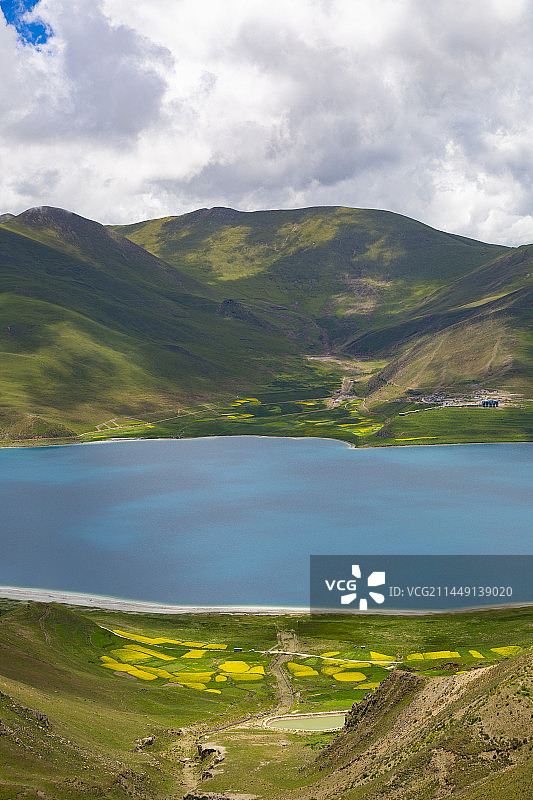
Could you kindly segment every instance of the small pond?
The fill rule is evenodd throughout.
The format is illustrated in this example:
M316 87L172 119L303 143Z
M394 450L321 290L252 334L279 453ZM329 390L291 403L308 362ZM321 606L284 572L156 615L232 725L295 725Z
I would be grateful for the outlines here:
M266 723L267 727L285 730L321 731L341 729L344 725L345 721L345 712L339 713L326 713L318 715L309 716L303 715L296 715L272 718Z

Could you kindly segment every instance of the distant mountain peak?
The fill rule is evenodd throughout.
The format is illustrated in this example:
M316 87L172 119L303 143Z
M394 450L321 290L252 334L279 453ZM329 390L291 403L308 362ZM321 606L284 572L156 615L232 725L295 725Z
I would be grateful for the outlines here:
M210 208L204 208L196 210L189 215L191 217L213 219L225 221L232 221L242 216L244 212L234 209L226 207L214 207Z
M57 222L63 220L75 218L84 219L75 213L65 209L58 207L44 205L30 208L18 215L17 220L31 224L41 224L53 221Z
M68 214L75 214L69 210L58 207L46 205L40 205L42 206L37 206L27 209L25 213L36 212L40 213L49 212L60 212Z
M0 224L1 224L10 220L11 219L13 219L15 215L14 215L10 213L5 213L0 215Z
M196 287L196 283L184 275L175 267L171 268L161 259L116 231L107 228L98 222L62 208L44 205L30 208L6 222L6 228L68 253L72 253L72 248L86 260L90 259L96 264L113 262L116 268L127 269L127 280L131 279L130 270L141 270L152 279L156 275L158 281L162 281L181 291L188 291Z

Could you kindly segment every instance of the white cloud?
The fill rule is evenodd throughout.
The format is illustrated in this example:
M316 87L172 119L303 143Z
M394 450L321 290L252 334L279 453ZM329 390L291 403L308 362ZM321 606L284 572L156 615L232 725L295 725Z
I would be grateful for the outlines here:
M486 240L513 243L533 241L533 159L531 90L533 8L520 0L432 0L290 0L135 0L41 0L35 10L55 32L42 51L18 44L13 29L0 24L0 162L3 178L2 209L18 212L33 204L56 204L103 221L127 221L188 211L200 206L229 205L243 209L329 204L387 208L443 228Z

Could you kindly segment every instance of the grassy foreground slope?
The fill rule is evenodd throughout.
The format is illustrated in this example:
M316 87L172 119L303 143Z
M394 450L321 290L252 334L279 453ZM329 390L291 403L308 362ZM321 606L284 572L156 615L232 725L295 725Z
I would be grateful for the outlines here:
M320 754L316 762L308 768L308 774L322 776L316 798L340 797L370 800L394 797L415 800L441 797L492 800L511 800L530 797L533 786L533 763L531 727L532 660L530 655L517 658L514 662L453 677L428 678L399 670L391 674L373 696L368 697L348 716L345 731Z
M532 645L532 612L530 608L412 617L370 615L309 617L236 615L153 615L0 601L0 800L12 798L72 800L81 796L151 800L215 797L219 800L253 795L268 800L399 797L414 800L441 797L493 800L528 796L531 781ZM356 703L344 732L297 734L263 727L268 712L322 711L350 707ZM390 673L375 659L400 660ZM209 746L202 755L197 745ZM285 655L266 651L287 650Z

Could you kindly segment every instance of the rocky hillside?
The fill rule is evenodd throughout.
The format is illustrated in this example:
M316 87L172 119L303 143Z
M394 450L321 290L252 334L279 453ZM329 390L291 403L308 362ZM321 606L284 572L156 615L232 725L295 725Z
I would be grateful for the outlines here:
M308 772L318 779L311 792L299 796L327 800L340 797L352 800L435 800L439 798L455 798L463 800L526 800L533 795L533 659L531 653L497 665L447 677L425 677L398 670L382 683L376 692L354 706L348 715L344 730L316 760Z

